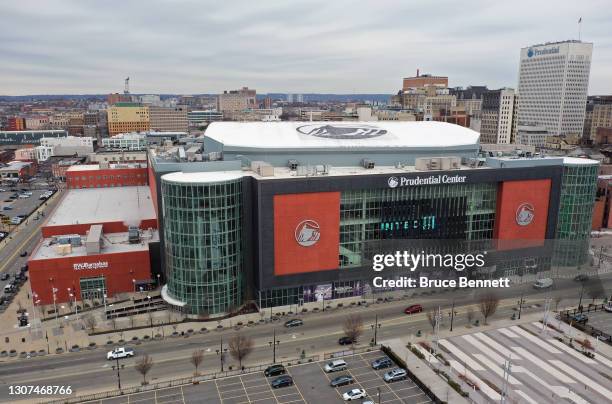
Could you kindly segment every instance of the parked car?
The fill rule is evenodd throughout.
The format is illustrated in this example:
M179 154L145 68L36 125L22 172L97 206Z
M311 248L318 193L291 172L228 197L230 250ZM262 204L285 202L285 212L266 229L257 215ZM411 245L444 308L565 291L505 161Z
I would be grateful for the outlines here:
M422 305L418 304L414 304L407 307L404 311L405 314L412 314L419 313L423 311L423 309Z
M405 369L400 368L396 368L384 374L383 379L388 383L400 380L405 380L407 377L407 373Z
M275 376L281 375L286 373L286 370L283 365L277 364L273 365L272 365L265 369L264 374L266 377Z
M8 210L12 210L12 207L8 206L4 206L3 209L3 210L8 211Z
M107 359L110 360L120 359L125 358L132 357L135 355L135 351L131 348L122 347L118 347L107 353Z
M324 366L324 370L327 374L328 373L345 370L347 369L347 365L345 361L340 359L341 360L335 360L328 363Z
M28 254L28 252L24 250L24 251L20 253L20 257L26 257Z
M271 387L274 388L279 388L293 385L293 380L291 376L285 376L287 375L283 376L282 376L275 379L271 382Z
M581 324L586 324L588 321L588 316L584 314L580 313L571 317L571 320L574 322Z
M610 301L605 305L604 306L604 310L607 312L612 312L612 301Z
M335 378L331 380L330 385L330 386L335 388L338 387L347 385L355 383L354 382L354 380L352 376L348 375L343 375Z
M533 286L536 289L544 289L552 287L554 282L552 278L544 278L536 280Z
M580 274L576 276L575 276L573 280L579 282L585 282L589 280L589 276L585 274Z
M11 294L15 292L15 285L12 283L8 283L10 284L5 285L4 289L4 293L7 294Z
M7 272L0 274L0 280L3 281L8 280L10 277L9 273L5 273Z
M347 336L346 336L339 338L338 342L340 346L341 345L350 345L354 343L354 340L351 338Z
M377 370L393 366L393 362L387 357L383 357L375 360L371 363L371 365L373 369Z
M350 401L360 399L366 397L366 391L363 389L352 389L343 394L343 397L344 401Z
M291 319L293 320L288 320L284 325L285 327L290 328L294 327L301 326L304 324L303 320L299 319Z

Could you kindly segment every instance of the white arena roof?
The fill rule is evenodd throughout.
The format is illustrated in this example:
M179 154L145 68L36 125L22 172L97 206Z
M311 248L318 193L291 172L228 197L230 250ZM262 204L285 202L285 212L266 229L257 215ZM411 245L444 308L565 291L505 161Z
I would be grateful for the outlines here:
M389 121L355 122L213 122L207 128L205 136L231 148L280 149L363 149L432 148L476 145L479 141L479 133L467 128L449 123L430 121L407 122Z
M127 224L139 224L142 220L155 218L156 217L149 187L143 186L127 186L123 187L77 189L68 190L46 223L45 226L55 226L75 224L84 224L122 221Z

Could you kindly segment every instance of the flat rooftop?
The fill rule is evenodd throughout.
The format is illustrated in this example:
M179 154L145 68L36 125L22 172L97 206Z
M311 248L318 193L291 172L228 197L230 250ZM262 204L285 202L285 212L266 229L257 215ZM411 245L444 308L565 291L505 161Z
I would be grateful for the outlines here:
M100 252L92 255L144 251L148 250L148 243L159 241L159 235L157 230L150 230L141 230L141 242L133 244L128 243L128 232L102 234L101 240L102 242ZM55 248L59 245L55 242L55 238L44 238L29 260L50 259L72 257L87 256L85 243L86 237L82 235L82 245L77 247L72 247L70 254L60 253Z
M55 226L75 224L83 224L113 222L137 223L146 219L152 219L156 217L149 188L145 186L126 186L128 187L74 189L65 191L65 195L55 210L49 218L45 226Z
M430 176L443 171L446 173L451 172L455 172L459 173L468 170L476 170L491 169L488 166L472 167L461 165L459 169L447 170L418 170L413 166L396 167L392 166L376 166L370 170L359 166L343 167L329 167L328 173L324 174L320 173L324 166L305 166L306 174L300 174L295 170L291 170L287 167L274 167L274 175L262 176L250 169L226 171L198 172L174 172L163 175L162 179L169 182L176 183L212 183L230 181L246 176L251 176L259 180L268 180L294 178L325 177L344 176L375 175L379 174L390 175L390 174L401 175L405 173L420 173L424 176Z
M204 136L231 148L269 149L282 150L291 149L328 151L332 149L341 149L347 151L361 151L369 149L384 149L395 150L400 149L463 146L478 145L480 133L461 126L442 122L426 121L413 122L376 121L372 122L214 122L209 125Z
M103 169L127 169L146 168L146 163L127 162L125 163L112 163L108 164L108 168ZM74 165L67 169L68 172L81 171L95 171L101 169L100 164L85 164L81 165Z

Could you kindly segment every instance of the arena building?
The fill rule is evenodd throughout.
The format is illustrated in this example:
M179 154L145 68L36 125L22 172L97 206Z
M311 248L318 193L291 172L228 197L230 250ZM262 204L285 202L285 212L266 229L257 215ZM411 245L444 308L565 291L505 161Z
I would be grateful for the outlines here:
M160 224L161 270L165 284L161 295L170 304L190 314L213 317L229 314L250 301L261 308L375 293L370 284L372 246L382 240L537 241L563 239L571 246L558 255L523 248L528 254L509 255L486 270L508 275L527 269L547 270L554 266L577 265L586 259L598 163L591 160L555 158L479 157L479 134L469 129L441 122L296 122L262 123L214 122L208 127L203 142L184 146L192 152L189 158L183 146L149 150L149 182Z

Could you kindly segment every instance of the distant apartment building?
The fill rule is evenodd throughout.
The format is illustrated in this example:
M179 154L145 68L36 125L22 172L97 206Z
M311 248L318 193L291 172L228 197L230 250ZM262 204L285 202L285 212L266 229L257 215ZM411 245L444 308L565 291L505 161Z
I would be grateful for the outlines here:
M589 97L587 104L587 112L586 110L587 117L585 120L585 131L588 131L588 139L594 142L596 141L597 133L600 128L607 129L612 128L612 95L606 96L597 96Z
M439 95L429 96L425 97L424 102L424 112L425 116L430 118L426 120L436 120L435 118L442 116L450 115L450 111L457 106L457 101L455 95L445 94L441 94Z
M118 151L98 151L94 153L90 153L87 157L87 161L90 163L112 163L133 162L137 161L142 162L146 161L146 150L134 150L130 151L126 150L122 150Z
M187 119L189 127L195 127L207 124L211 122L218 121L222 121L224 117L223 113L212 110L200 111L191 111L187 113Z
M517 125L517 132L515 142L518 145L526 145L535 147L542 148L546 146L546 142L549 135L547 129L543 126Z
M505 89L491 90L483 93L480 117L480 143L510 144L512 135L512 122L514 106L514 89L503 88Z
M25 117L25 125L27 129L32 130L42 130L50 128L50 124L49 117L45 116L34 116L30 117Z
M110 149L121 150L146 150L147 143L146 134L142 133L122 133L110 137L102 139L102 147Z
M7 127L8 131L22 131L26 130L26 123L24 118L20 117L10 117L9 119L8 117L8 122Z
M403 82L402 89L405 91L412 88L422 88L431 86L433 87L448 88L448 76L434 76L430 74L419 74L419 71L417 69L417 75L413 77L409 77L403 78Z
M109 106L117 103L126 102L131 102L131 96L128 94L113 93L115 94L109 94L107 97L107 102Z
M159 95L142 95L138 97L140 103L155 106L161 106L161 100Z
M229 112L238 111L250 108L255 108L257 104L256 99L256 90L245 87L239 90L224 91L224 93L217 96L217 110L221 112Z
M14 156L14 160L19 161L32 161L36 160L37 157L36 148L32 147L25 147L27 148L22 148L15 150Z
M173 108L169 108L154 106L149 106L148 108L149 112L150 130L155 131L175 131L184 132L188 130L187 107L179 106Z
M518 88L519 99L517 117L519 125L527 123L544 126L551 135L582 135L585 118L585 110L593 44L574 40L529 46L521 49Z
M142 105L137 103L131 103L121 102L113 105L108 108L107 112L108 124L107 122L109 135L113 136L122 133L146 131L150 129L150 124L149 111L148 107Z

